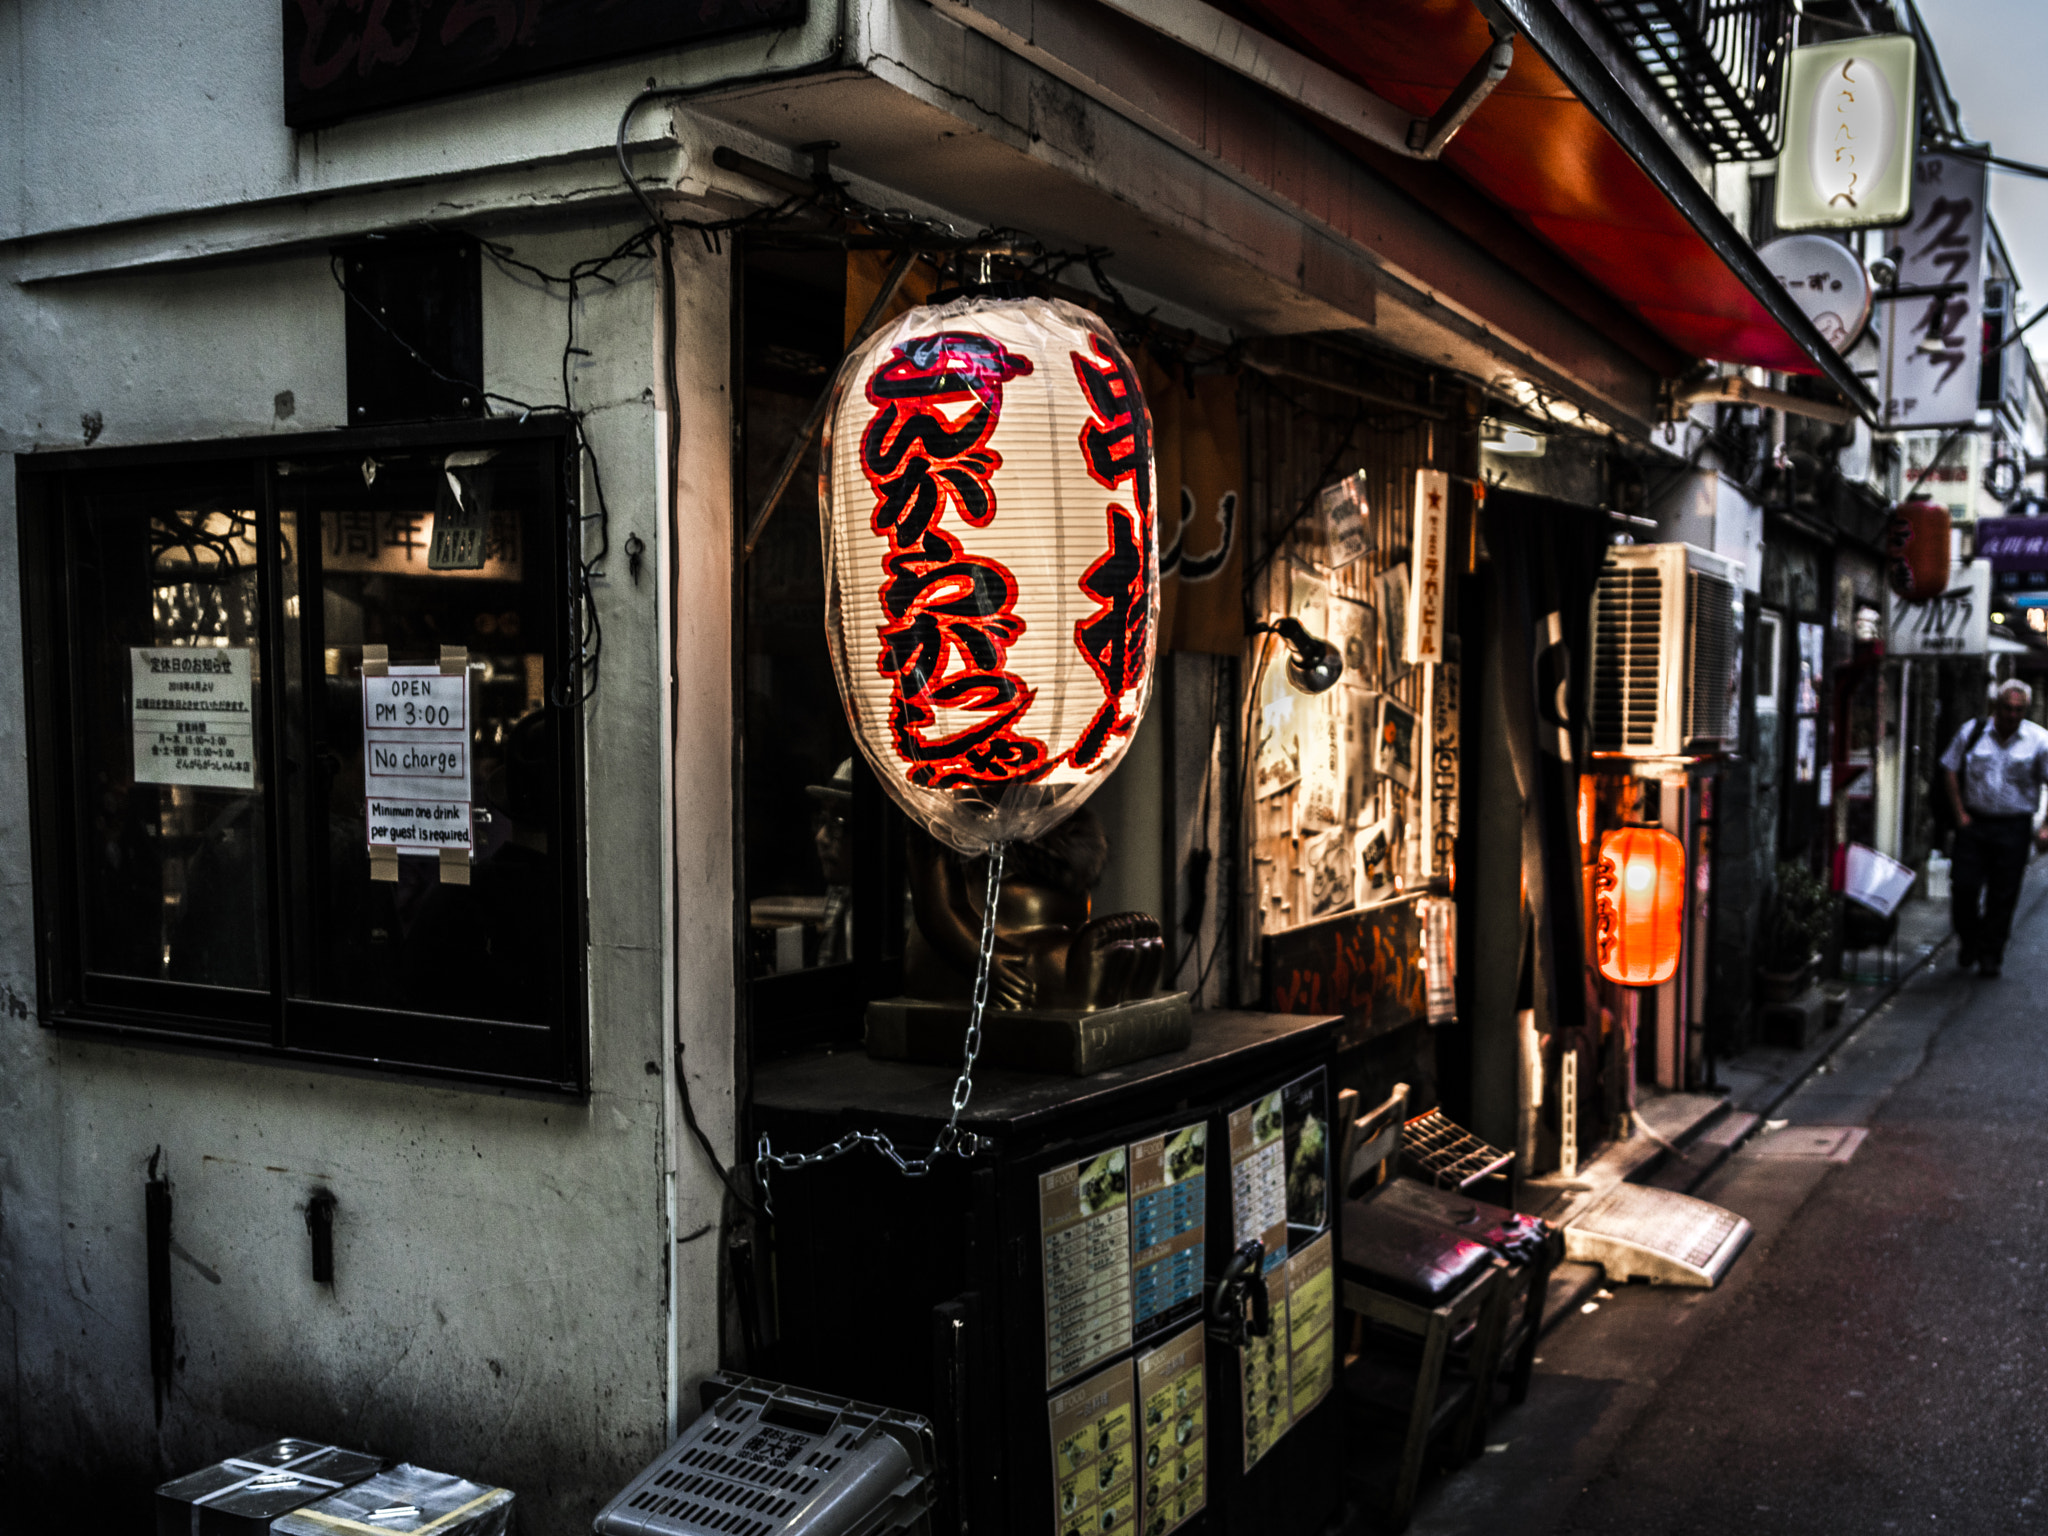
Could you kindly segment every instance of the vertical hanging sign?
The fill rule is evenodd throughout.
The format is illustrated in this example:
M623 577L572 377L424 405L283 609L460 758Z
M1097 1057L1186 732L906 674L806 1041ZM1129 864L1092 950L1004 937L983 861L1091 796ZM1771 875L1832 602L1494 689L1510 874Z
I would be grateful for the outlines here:
M1920 156L1911 214L1887 253L1897 266L1897 285L1885 298L1890 305L1884 332L1886 361L1885 430L1974 425L1983 336L1982 272L1986 227L1986 164L1982 161L1941 153Z
M1447 533L1448 474L1440 470L1421 469L1417 471L1411 543L1411 577L1403 660L1409 663L1436 663L1443 658Z
M1917 48L1912 36L1860 37L1791 50L1786 71L1782 115L1786 135L1775 181L1774 223L1780 230L1841 229L1895 224L1904 216L1912 193L1913 146L1917 117Z

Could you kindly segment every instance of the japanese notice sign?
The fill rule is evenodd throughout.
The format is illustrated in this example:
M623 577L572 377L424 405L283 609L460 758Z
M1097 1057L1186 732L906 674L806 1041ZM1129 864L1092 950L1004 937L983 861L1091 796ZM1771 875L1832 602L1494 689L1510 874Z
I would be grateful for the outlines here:
M1135 1336L1149 1337L1201 1310L1204 1270L1207 1122L1198 1122L1133 1144L1130 1150L1132 1267Z
M1986 167L1983 161L1933 153L1919 158L1911 215L1888 251L1898 274L1885 326L1886 379L1884 427L1888 430L1973 424L1977 405L1983 332L1982 271L1986 226Z
M1131 1260L1127 1148L1119 1146L1086 1160L1053 1169L1039 1176L1048 1387L1055 1387L1130 1346L1132 1339Z
M248 790L255 788L250 649L246 647L193 647L131 647L132 727L135 782Z
M384 675L365 675L362 680L367 840L371 848L392 848L402 855L437 855L443 850L472 849L470 738L466 668L448 675L431 666L391 666Z
M1138 1359L1138 1406L1141 1417L1141 1455L1142 1519L1145 1536L1165 1536L1186 1522L1206 1505L1206 1432L1205 1347L1204 1328L1197 1323Z
M1411 541L1411 576L1403 657L1407 663L1436 663L1443 658L1449 479L1444 471L1420 468L1417 472Z
M1048 1406L1054 1475L1056 1530L1060 1536L1134 1536L1136 1528L1136 1465L1139 1453L1135 1431L1135 1373L1128 1358L1050 1399Z
M1240 1400L1242 1415L1243 1465L1248 1470L1265 1455L1292 1424L1287 1278L1284 1268L1266 1276L1271 1327L1265 1336L1249 1338L1239 1350Z
M1232 1248L1257 1238L1265 1244L1265 1270L1276 1270L1285 1260L1287 1244L1286 1174L1282 1094L1276 1090L1232 1112L1228 1118L1233 1224Z
M1447 658L1435 669L1429 686L1428 813L1430 852L1429 874L1449 873L1454 867L1459 830L1461 685L1458 636L1448 638Z
M1328 1395L1334 1382L1335 1286L1332 1233L1326 1232L1289 1258L1286 1271L1288 1296L1287 1321L1291 1418L1297 1422Z
M1888 654L1895 656L1936 656L1985 655L1989 647L1989 612L1991 604L1992 565L1989 561L1978 560L1952 570L1948 589L1940 596L1918 604L1904 602L1888 590L1889 626Z

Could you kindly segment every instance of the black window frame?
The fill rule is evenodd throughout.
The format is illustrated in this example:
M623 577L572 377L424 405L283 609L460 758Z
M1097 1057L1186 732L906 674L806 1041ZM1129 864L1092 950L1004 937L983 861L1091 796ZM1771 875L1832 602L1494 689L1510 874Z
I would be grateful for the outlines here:
M580 1097L589 1092L589 1006L582 709L555 702L580 614L564 574L580 561L580 461L573 423L554 418L457 422L16 455L17 521L39 1018L60 1033L227 1051L235 1055ZM386 1009L294 996L289 931L314 909L306 871L293 866L286 826L292 718L285 705L287 655L279 562L273 553L259 565L260 638L266 658L259 737L268 876L268 991L257 993L158 979L87 975L80 951L75 691L69 644L72 602L61 574L63 522L82 483L109 473L212 466L247 473L264 548L274 550L279 517L273 468L280 459L467 448L512 443L543 446L553 457L559 518L542 577L552 600L544 707L554 715L559 793L554 832L561 848L562 1004L559 1017L545 1024L519 1024L418 1010ZM321 663L317 627L303 634L297 664L310 671Z

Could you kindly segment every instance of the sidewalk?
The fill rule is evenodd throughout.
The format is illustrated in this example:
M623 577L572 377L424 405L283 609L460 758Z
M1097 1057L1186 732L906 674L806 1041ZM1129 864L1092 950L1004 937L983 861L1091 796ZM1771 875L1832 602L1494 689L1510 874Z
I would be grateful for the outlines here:
M1912 976L1933 959L1951 937L1946 904L1914 898L1901 907L1897 941L1889 950L1844 953L1845 981L1825 984L1841 999L1830 1024L1802 1049L1760 1043L1734 1058L1709 1063L1710 1076L1720 1091L1660 1094L1638 1101L1636 1135L1610 1144L1580 1168L1576 1179L1541 1178L1526 1180L1521 1204L1526 1211L1565 1226L1620 1182L1645 1183L1687 1194L1695 1190L1816 1071L1825 1072L1828 1058ZM1545 1303L1543 1331L1575 1311L1603 1280L1597 1265L1564 1263L1553 1273Z

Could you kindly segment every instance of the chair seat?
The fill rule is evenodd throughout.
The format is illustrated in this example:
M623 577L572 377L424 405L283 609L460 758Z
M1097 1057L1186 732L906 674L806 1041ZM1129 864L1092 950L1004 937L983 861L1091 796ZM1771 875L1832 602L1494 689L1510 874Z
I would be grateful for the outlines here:
M1406 1177L1396 1177L1372 1192L1376 1203L1387 1204L1421 1220L1481 1244L1515 1265L1534 1264L1545 1257L1545 1249L1556 1249L1549 1256L1553 1262L1561 1256L1561 1243L1553 1227L1543 1220Z
M1456 1234L1399 1199L1387 1199L1385 1193L1403 1181L1395 1180L1344 1206L1342 1217L1342 1262L1346 1271L1399 1297L1434 1307L1470 1283L1493 1261L1493 1251L1482 1243Z

